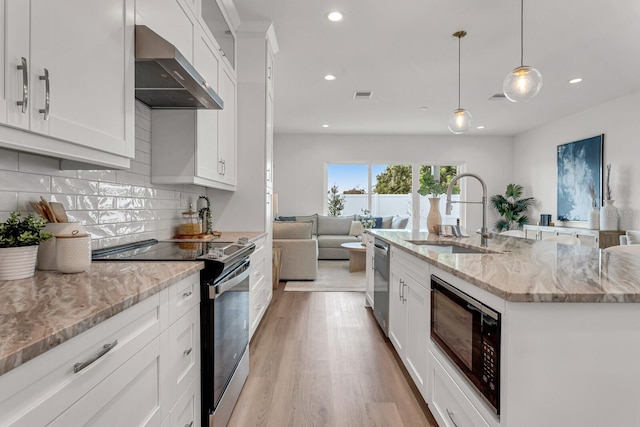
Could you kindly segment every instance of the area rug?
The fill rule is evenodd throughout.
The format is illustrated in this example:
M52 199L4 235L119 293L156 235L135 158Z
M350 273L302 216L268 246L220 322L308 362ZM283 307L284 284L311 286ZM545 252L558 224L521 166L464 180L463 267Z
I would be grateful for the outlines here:
M355 291L360 292L365 292L365 271L349 273L349 261L342 261L320 260L318 263L318 274L316 280L310 281L286 281L285 291L333 292Z

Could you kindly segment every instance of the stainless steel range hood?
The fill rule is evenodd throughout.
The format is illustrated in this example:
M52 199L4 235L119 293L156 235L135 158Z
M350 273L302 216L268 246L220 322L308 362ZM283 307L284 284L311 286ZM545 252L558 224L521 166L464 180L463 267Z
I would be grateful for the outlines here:
M146 26L135 25L135 52L136 56L135 73L135 97L145 104L154 109L223 109L224 102L196 70L177 49L176 47Z

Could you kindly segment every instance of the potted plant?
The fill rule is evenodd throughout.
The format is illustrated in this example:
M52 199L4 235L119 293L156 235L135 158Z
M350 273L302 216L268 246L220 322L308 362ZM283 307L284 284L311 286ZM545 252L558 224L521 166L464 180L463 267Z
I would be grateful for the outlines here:
M9 217L4 223L0 224L0 280L14 280L32 277L34 275L37 255L38 244L52 237L52 233L42 231L45 225L45 221L41 218L30 214L25 217L19 212L12 212Z
M494 209L496 209L502 218L497 221L495 225L498 232L514 229L521 229L528 221L528 217L526 213L529 207L533 205L535 199L531 197L521 199L523 187L517 184L508 184L504 195L495 195L490 198L491 202Z
M421 170L420 179L420 188L418 189L418 193L423 196L429 195L430 209L427 218L427 228L429 232L438 233L439 226L442 222L442 218L439 210L440 196L441 195L446 193L448 189L448 181L436 181L434 175L428 172L424 174ZM452 194L459 194L460 190L458 185L455 185L452 190Z

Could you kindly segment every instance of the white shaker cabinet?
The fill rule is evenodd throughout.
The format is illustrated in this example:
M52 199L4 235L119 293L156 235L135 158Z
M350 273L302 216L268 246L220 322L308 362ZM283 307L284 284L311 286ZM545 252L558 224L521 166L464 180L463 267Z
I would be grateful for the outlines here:
M226 64L221 70L218 83L218 93L224 101L224 109L218 112L219 117L218 148L218 161L219 173L222 182L231 186L235 187L236 183L237 119L236 101L237 95L235 74Z
M426 382L428 371L428 353L430 338L430 290L429 283L422 283L429 279L429 266L426 262L421 261L394 248L391 248L391 255L389 287L389 338L396 349L418 389L426 400L428 391Z
M0 138L2 146L72 160L114 167L128 167L130 158L135 156L134 123L134 0L107 0L95 3L78 0L55 2L44 0L3 0L4 65L4 85L0 121Z

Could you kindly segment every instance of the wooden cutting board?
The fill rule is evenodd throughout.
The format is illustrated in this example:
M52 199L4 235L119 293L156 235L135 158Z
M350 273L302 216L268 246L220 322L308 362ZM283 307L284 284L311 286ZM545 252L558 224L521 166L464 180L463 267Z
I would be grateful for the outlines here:
M174 239L170 240L173 241L193 241L204 242L213 240L215 238L213 235L207 234L201 234L199 235L176 235Z

